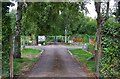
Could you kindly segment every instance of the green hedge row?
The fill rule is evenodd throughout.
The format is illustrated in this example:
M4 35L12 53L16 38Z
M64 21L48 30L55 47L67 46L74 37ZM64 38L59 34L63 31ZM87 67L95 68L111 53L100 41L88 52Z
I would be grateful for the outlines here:
M102 77L113 77L111 78L119 77L120 75L120 56L119 58L120 54L120 25L119 23L111 22L111 18L110 20L108 20L103 28L103 36L102 38L103 42L102 40L103 51L100 67L100 72Z

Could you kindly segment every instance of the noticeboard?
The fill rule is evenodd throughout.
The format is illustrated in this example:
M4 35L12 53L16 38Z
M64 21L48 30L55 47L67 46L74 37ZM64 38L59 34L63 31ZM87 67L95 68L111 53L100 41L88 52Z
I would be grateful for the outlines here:
M46 37L45 39L45 36L38 36L38 41L45 41Z

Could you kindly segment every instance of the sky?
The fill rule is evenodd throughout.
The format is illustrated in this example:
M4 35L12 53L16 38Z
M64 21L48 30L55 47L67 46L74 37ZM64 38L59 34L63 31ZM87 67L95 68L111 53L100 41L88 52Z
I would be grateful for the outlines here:
M90 13L86 15L93 18L95 18L97 17L97 14L95 10L94 1L91 1L91 3L86 5L87 8L89 12Z
M88 8L89 14L87 14L87 16L93 18L94 20L97 16L97 14L95 10L94 1L93 0L89 0L91 1L90 5L89 3L85 6ZM110 6L111 8L114 4L114 0L110 0ZM17 5L14 1L15 5L16 6L11 7L10 10L11 12L12 9L16 9L17 7Z
M97 14L95 10L94 1L93 0L89 0L91 1L91 3L86 5L86 7L87 7L90 14L87 14L87 16L94 18L98 17L97 16ZM110 6L108 7L112 8L114 5L114 0L110 0Z

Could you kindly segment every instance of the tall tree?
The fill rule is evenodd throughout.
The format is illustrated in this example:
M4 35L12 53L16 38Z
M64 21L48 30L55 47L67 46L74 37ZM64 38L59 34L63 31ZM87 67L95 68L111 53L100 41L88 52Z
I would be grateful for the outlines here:
M120 0L118 3L118 7L116 13L116 17L118 22L120 23Z
M105 22L108 18L109 10L109 2L104 2L103 4L108 6L106 7L103 6L103 8L101 4L102 4L102 2L95 2L95 7L97 14L97 20L96 18L98 30L97 31L97 44L96 45L97 47L95 55L96 53L95 57L96 56L95 60L96 58L96 74L99 79L100 75L99 70L100 65L100 61L102 53L102 27L103 27ZM101 10L102 10L102 11L101 12Z
M16 30L15 39L15 47L14 58L21 58L21 26L22 12L23 4L25 3L22 2L16 2L18 3L16 17L16 25L15 29L16 27L15 32Z
M31 33L29 32L41 34L42 36L42 34L51 35L56 35L54 34L58 35L61 34L59 35L64 35L63 33L65 29L64 26L70 24L71 26L73 20L75 22L73 19L76 19L75 15L75 11L76 13L78 12L79 14L78 10L79 4L75 3L59 3L55 2L57 3L29 3L30 5L29 4L26 10L24 15L23 16L22 23L24 27L23 26L22 30L26 30L26 32ZM31 28L37 30L35 31L31 30L27 31L29 30L25 28L28 27L31 26ZM42 6L40 7L37 6ZM67 10L64 9L69 9ZM48 29L45 28L50 28ZM73 17L72 15L73 13ZM66 21L65 19L66 17ZM69 23L68 21L69 19ZM69 27L68 29L70 29ZM64 23L66 24L63 24Z
M11 33L12 29L11 31L10 20L10 16L7 16L7 13L9 13L9 7L7 7L11 5L11 3L9 2L2 2L2 53L3 51L2 56L2 74L3 76L7 76L8 78L9 74L9 70L10 72L9 67L9 57L10 47L11 49L10 45L10 41L11 37L10 39L11 35Z

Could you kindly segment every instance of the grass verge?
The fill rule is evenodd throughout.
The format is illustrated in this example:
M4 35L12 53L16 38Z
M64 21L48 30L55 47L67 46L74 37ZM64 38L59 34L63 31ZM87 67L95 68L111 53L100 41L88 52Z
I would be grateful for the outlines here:
M28 48L26 48L22 50L21 58L22 57L21 59L14 59L14 75L22 75L22 73L28 71L30 68L38 59L37 55L42 51L40 50Z
M0 52L0 77L2 75L2 52ZM2 78L0 78L0 79L1 79Z
M93 60L88 60L90 61L87 60L88 58L93 56L93 54L87 52L81 49L73 49L75 50L70 50L70 51L80 62L81 63L85 66L86 66L88 70L94 72L95 70L95 61Z
M73 46L73 44L65 43L65 44L62 45L66 46Z

